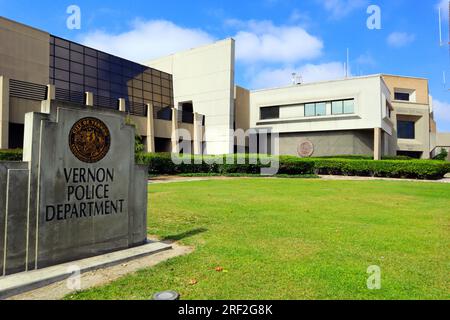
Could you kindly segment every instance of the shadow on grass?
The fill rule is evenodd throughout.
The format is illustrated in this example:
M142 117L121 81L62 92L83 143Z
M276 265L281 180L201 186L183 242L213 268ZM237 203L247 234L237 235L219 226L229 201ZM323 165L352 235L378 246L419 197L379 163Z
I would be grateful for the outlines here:
M163 238L162 241L165 242L165 241L170 242L178 241L191 237L195 236L195 235L203 233L208 231L208 229L204 228L198 228L188 231L175 235L170 235Z

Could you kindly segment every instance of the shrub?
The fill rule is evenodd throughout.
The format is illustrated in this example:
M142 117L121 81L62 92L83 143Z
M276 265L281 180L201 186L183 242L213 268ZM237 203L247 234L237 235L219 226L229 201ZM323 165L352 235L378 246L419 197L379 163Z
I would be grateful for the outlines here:
M444 177L450 171L450 166L440 162L425 160L409 160L405 161L399 160L385 160L379 161L367 160L323 159L316 159L315 164L316 174L322 174L337 175L360 176L385 177L392 178L429 179L439 179Z
M357 160L373 160L373 156L371 155L338 155L336 156L330 156L316 157L319 159L338 159ZM414 160L413 158L406 156L384 156L383 155L382 160L404 160L402 161L409 160Z
M437 156L435 156L434 160L445 161L447 160L448 155L448 151L446 149L442 148L440 152Z
M15 149L13 150L0 150L0 161L22 161L23 157L23 151L20 149Z
M359 176L402 178L419 179L439 179L450 172L450 163L438 161L422 160L384 160L380 161L366 160L315 158L302 159L291 156L281 156L280 159L278 175L306 175L313 174ZM264 156L258 159L256 155L235 155L233 164L226 164L226 156L219 156L215 157L211 156L205 157L205 162L195 156L188 156L188 159L197 160L198 163L184 164L174 164L170 154L140 154L138 161L140 162L149 165L149 174L193 174L197 173L210 174L221 174L225 175L236 174L259 174L262 168L267 167ZM210 163L213 158L221 159L221 163ZM240 159L243 163L237 165L237 159Z

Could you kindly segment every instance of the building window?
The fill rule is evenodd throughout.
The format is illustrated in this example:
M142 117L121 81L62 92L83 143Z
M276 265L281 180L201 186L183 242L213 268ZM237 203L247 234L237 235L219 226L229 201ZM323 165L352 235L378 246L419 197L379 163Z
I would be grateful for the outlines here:
M344 114L353 114L355 111L354 105L354 101L353 99L351 100L346 100L343 102L344 106Z
M128 110L131 110L131 102L142 104L151 102L156 107L173 107L173 80L171 75L115 56L92 49L58 37L50 36L50 67L49 71L50 83L56 85L56 99L81 103L83 102L84 92L89 91L103 97L109 97L113 100L95 100L98 106L116 108L116 98L125 98ZM156 91L153 84L157 84Z
M305 117L315 116L315 104L313 103L311 104L305 104Z
M322 103L316 103L316 116L325 116L326 114L326 103L324 102Z
M332 114L335 115L343 114L343 101L333 101L332 104Z
M408 93L399 92L395 92L395 96L394 99L400 101L410 101L410 94Z
M280 112L279 107L262 107L264 108L260 108L260 118L261 120L278 119L280 116Z
M305 117L320 116L325 116L326 114L326 104L325 102L321 102L319 103L313 103L305 104Z
M403 121L399 120L397 123L398 138L403 139L415 139L415 122L411 121Z

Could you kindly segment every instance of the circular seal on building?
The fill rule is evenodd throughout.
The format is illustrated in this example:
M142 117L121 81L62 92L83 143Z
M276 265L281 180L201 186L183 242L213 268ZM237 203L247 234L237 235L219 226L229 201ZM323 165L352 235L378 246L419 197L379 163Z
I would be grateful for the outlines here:
M302 141L298 146L298 150L297 148L298 154L299 156L304 158L306 157L310 157L313 155L314 151L314 146L312 142L308 140L304 140L306 141Z
M81 119L74 124L69 133L69 144L71 152L81 161L87 163L94 163L98 162L104 158L110 149L111 139L110 133L108 128L104 122L96 118L89 117Z

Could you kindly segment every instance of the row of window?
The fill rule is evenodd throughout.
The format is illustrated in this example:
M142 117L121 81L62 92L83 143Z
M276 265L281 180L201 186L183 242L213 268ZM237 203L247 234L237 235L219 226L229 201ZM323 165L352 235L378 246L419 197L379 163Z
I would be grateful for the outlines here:
M354 99L349 99L347 100L339 100L326 102L308 103L304 105L304 115L297 115L300 117L304 116L304 117L327 116L327 104L331 104L331 115L353 114L355 111ZM273 106L275 107L264 107L260 108L260 120L280 119L280 108L290 108L288 107Z
M51 37L50 73L51 83L58 88L75 92L92 92L96 95L109 98L124 98L129 101L139 103L152 102L156 105L167 106L173 106L173 97L172 76L166 73L120 58L56 37Z
M147 75L161 77L162 79L171 80L171 75L128 60L111 55L73 42L52 36L50 40L51 46L51 55L85 64L94 67L98 67L105 70L115 70L117 74L122 72L119 70L128 70L132 72L132 74L139 74L143 73Z
M82 76L98 77L99 79L108 80L115 83L122 84L127 81L129 85L137 85L146 88L149 83L151 92L151 84L171 89L171 79L165 79L160 76L158 76L140 72L136 72L130 69L107 70L94 66L90 65L86 62L76 62L64 59L57 56L51 55L50 62L50 67L56 70L67 71Z

